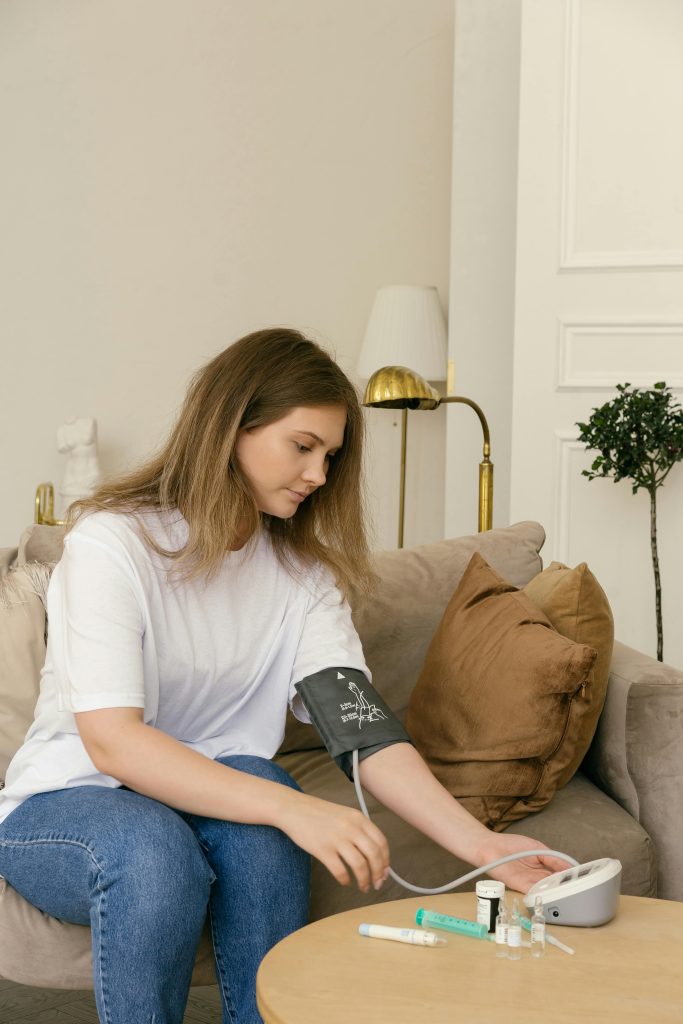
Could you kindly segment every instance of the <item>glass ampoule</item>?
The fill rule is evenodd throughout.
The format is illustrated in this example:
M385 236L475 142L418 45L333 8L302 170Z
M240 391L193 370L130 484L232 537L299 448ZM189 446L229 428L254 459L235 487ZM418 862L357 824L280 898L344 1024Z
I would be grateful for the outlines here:
M500 900L498 914L496 920L495 935L496 957L501 958L507 958L508 954L507 944L508 938L509 919L504 896Z
M530 937L531 943L531 956L538 958L544 956L546 937L545 939L546 925L544 914L542 897L538 895L535 900L534 912L531 921Z
M522 938L522 929L518 898L513 898L512 910L508 927L507 944L508 959L517 960L521 958Z

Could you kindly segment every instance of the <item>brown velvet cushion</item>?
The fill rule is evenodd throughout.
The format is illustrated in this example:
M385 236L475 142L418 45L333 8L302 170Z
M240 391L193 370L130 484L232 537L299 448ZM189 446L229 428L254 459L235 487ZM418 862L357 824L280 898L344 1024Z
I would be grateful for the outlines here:
M606 695L614 642L614 620L606 594L585 562L572 569L558 562L552 562L550 566L526 585L524 591L548 618L557 631L568 638L596 649L597 657L589 678L589 684L580 700L588 702L581 718L581 742L577 745L576 756L568 761L558 773L555 784L558 789L569 780L577 769L593 737Z
M441 783L487 826L498 830L548 803L557 787L556 780L568 762L584 756L589 740L582 748L581 721L588 704L579 694L586 689L597 651L560 635L531 599L497 574L478 553L474 554L429 646L423 669L410 701L406 723L409 734Z

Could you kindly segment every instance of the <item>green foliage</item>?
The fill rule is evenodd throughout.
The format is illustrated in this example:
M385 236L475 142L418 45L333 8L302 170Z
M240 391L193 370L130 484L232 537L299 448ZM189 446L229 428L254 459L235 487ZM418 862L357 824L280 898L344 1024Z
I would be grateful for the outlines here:
M595 409L587 423L576 423L580 430L579 439L586 447L600 452L593 462L590 470L583 470L582 474L591 480L600 477L614 476L615 483L627 477L631 482L634 495L640 488L645 488L652 498L674 465L683 458L683 410L665 382L657 382L651 390L640 389L627 383L617 385L618 397Z

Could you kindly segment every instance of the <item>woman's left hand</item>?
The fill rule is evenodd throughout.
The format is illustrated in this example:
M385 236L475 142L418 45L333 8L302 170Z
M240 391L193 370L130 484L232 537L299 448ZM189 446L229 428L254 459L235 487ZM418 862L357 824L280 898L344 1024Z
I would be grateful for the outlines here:
M525 893L537 882L553 873L567 869L571 866L569 862L554 856L539 855L512 861L488 872L490 877L504 882L508 888ZM481 865L489 863L516 852L548 848L545 844L535 839L520 835L507 833L491 833L487 841L480 851L478 861Z

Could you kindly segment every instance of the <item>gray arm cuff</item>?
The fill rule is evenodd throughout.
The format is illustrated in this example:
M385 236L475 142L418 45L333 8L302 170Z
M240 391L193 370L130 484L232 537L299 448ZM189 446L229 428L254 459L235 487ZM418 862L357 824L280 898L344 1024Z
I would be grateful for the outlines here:
M405 739L398 738L367 747L358 749L358 756L360 762L373 754L386 747L401 742L411 742L407 736ZM337 765L351 781L354 781L353 764L353 751L335 757L334 760Z
M354 750L358 750L360 761L386 746L399 742L411 742L409 737L391 710L361 671L347 668L329 668L311 675L294 686L331 756L348 778L353 779L352 756Z

